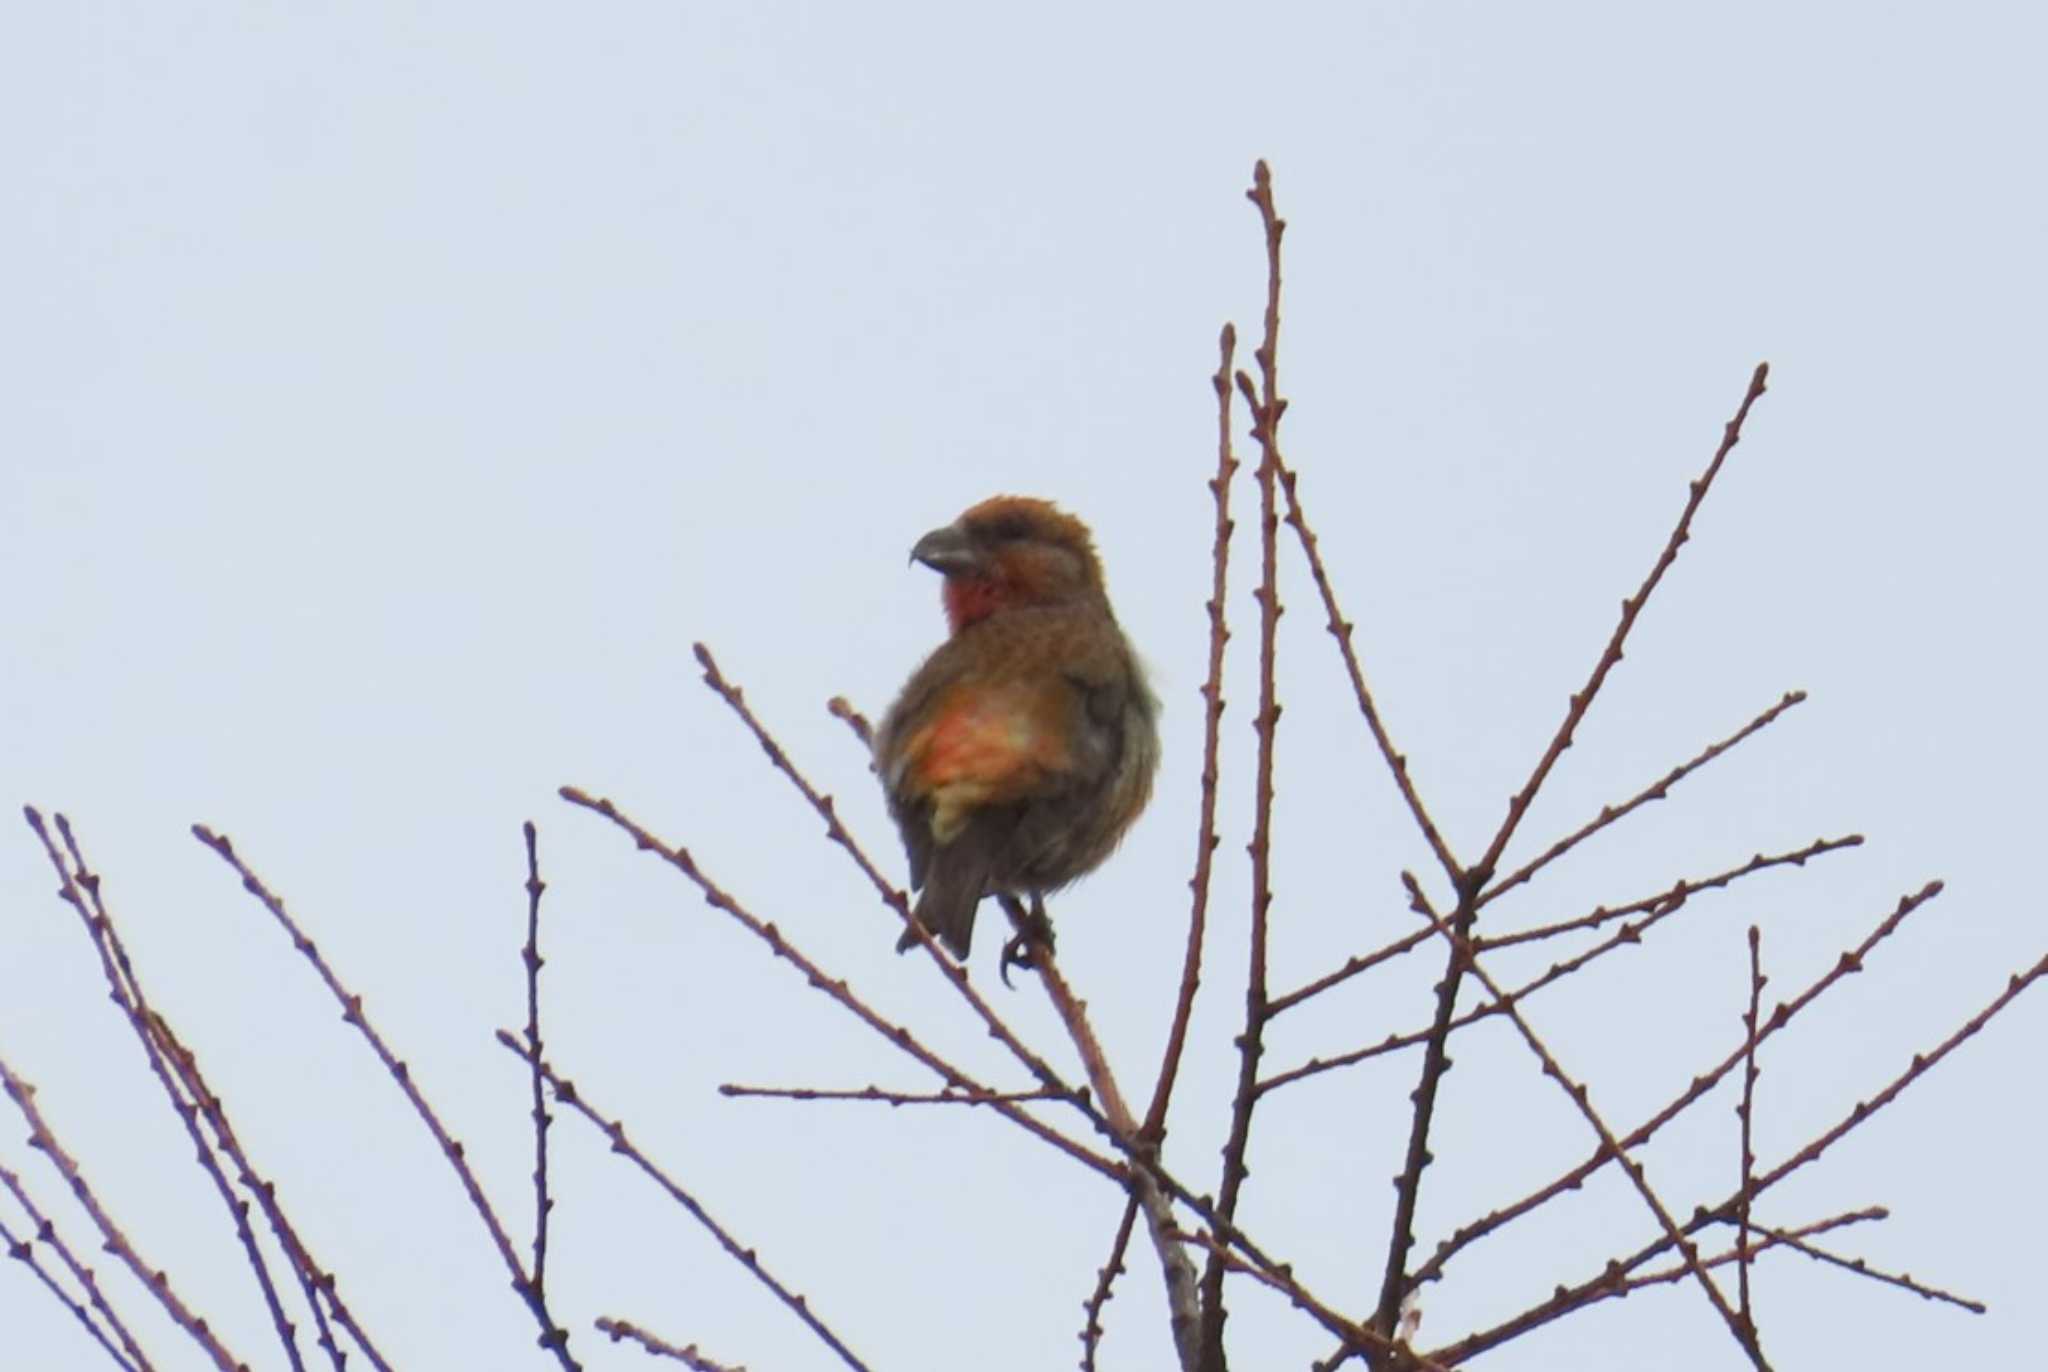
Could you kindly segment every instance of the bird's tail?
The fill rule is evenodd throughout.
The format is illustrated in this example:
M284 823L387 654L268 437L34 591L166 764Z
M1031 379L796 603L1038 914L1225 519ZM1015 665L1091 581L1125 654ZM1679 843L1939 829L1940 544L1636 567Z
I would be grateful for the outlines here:
M984 896L987 877L985 866L977 863L951 863L940 861L933 863L927 882L913 911L916 921L941 940L956 959L965 962L968 958L974 921L979 903ZM897 945L900 953L916 946L919 941L914 930L906 928Z

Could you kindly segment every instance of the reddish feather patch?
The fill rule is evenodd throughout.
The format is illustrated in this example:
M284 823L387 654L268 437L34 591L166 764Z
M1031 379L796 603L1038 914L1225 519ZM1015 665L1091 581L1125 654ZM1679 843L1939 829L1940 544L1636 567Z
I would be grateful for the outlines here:
M951 631L955 634L1002 608L1008 597L1001 582L989 577L947 577L943 584L943 600Z

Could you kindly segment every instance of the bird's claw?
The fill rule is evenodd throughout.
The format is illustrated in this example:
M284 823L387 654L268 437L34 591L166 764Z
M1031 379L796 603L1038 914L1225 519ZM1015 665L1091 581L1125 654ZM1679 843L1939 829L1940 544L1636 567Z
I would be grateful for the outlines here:
M1012 987L1009 977L1009 969L1014 966L1026 970L1036 970L1036 964L1031 953L1037 941L1028 934L1020 932L1005 942L999 962L999 975L1006 988Z
M1005 896L1002 901L1016 928L1016 933L1005 943L999 962L999 974L1006 988L1011 986L1008 973L1012 966L1034 971L1038 969L1037 949L1042 947L1049 956L1056 943L1052 925L1041 898L1034 898L1028 910L1017 898Z

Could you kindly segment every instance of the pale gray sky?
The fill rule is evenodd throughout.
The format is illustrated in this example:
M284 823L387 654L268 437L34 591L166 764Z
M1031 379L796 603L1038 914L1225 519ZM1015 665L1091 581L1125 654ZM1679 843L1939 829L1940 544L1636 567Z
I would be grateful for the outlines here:
M1758 1151L1776 1160L1973 1012L2046 944L2038 894L2044 229L2040 12L2009 5L1035 7L1027 18L956 6L19 6L0 26L0 368L0 794L73 815L160 1006L198 1048L251 1146L384 1345L408 1368L549 1366L440 1158L284 940L185 826L220 827L283 895L414 1065L522 1235L530 1212L523 1076L489 1033L520 1018L521 819L541 823L555 1054L878 1368L1066 1367L1120 1198L991 1117L721 1100L716 1083L925 1084L612 829L554 799L565 781L612 796L934 1042L997 1075L1002 1063L929 968L894 957L888 915L694 673L701 637L893 873L901 861L861 755L821 703L836 692L876 711L942 631L933 582L903 559L914 537L995 490L1051 496L1089 520L1168 711L1160 796L1115 863L1058 902L1063 960L1140 1095L1174 989L1193 846L1217 325L1254 326L1263 264L1245 188L1255 156L1273 162L1289 233L1288 446L1388 717L1453 843L1476 852L1577 687L1761 358L1775 378L1685 554L1521 840L1524 856L1799 686L1814 699L1501 913L1531 924L1850 830L1870 845L1712 898L1530 1014L1608 1114L1630 1124L1737 1040L1746 923L1762 921L1774 993L1798 988L1930 876L1951 889L1763 1063ZM1790 1260L1760 1266L1758 1311L1779 1367L2031 1366L2048 1337L2040 1290L2043 993L1762 1209L1783 1224L1880 1201L1895 1215L1844 1247L1991 1302L1980 1319ZM25 828L0 843L0 1040L119 1214L247 1359L279 1359L229 1234ZM1392 799L1290 551L1274 982L1288 987L1411 926L1395 876L1427 856ZM825 1368L830 1356L573 1118L561 1123L553 1293L592 1367L636 1365L587 1330L614 1312L753 1368ZM1375 1283L1415 1063L1406 1057L1302 1086L1261 1115L1244 1218L1322 1294L1360 1307ZM1448 1083L1421 1245L1585 1154L1586 1130L1498 1024L1467 1043ZM1650 1236L1653 1222L1614 1178L1464 1260L1426 1299L1425 1343L1501 1317ZM1211 1188L1241 993L1251 676L1232 674L1217 948L1168 1161ZM1638 1296L1483 1360L1488 1369L1727 1369L1741 1360L1695 1291ZM1435 959L1386 970L1275 1029L1271 1066L1372 1041L1422 1018ZM32 1369L93 1366L77 1326L11 1263L0 1279L0 1363ZM1725 1093L1645 1159L1682 1208L1732 1187L1735 1127ZM1110 1311L1105 1368L1167 1367L1157 1272L1141 1247ZM1300 1366L1327 1343L1266 1293L1244 1290L1231 1329L1264 1366ZM1056 1049L1042 997L1030 987L997 999ZM9 1115L0 1157L58 1199ZM169 1368L197 1364L122 1286ZM1244 543L1233 595L1240 651L1254 643Z

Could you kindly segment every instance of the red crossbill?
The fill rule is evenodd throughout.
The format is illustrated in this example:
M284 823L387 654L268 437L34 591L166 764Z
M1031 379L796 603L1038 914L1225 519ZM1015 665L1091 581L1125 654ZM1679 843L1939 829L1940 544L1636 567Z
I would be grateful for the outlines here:
M940 572L951 635L914 674L875 732L875 755L891 811L908 851L917 921L965 961L978 904L987 895L1025 896L1039 909L1044 895L1093 870L1112 852L1149 799L1158 758L1157 703L1110 606L1090 533L1082 523L1043 500L999 495L917 541L910 557ZM914 946L916 935L907 929L898 950Z

